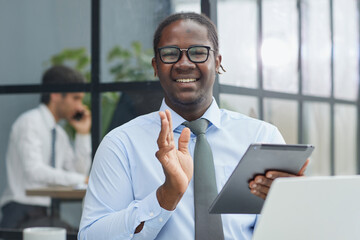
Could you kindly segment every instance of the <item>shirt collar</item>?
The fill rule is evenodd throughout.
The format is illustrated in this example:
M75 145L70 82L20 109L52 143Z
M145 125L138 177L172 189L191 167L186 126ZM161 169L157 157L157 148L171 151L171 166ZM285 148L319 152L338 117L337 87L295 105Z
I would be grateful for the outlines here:
M210 106L206 111L201 118L205 118L206 119L213 125L218 128L221 128L221 117L220 110L216 102L215 98L213 98L213 100ZM167 108L171 113L173 125L173 131L177 128L184 122L186 121L186 120L174 111L166 104L164 98L163 100L160 109L160 111L165 111Z
M51 129L55 128L57 124L53 115L46 105L44 104L40 104L39 107L39 109L45 121L45 123L49 129Z

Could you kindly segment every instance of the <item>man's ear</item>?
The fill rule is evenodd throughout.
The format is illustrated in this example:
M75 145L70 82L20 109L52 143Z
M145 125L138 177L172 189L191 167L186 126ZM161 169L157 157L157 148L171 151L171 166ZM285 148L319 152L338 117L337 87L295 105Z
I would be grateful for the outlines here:
M154 75L155 77L158 76L157 65L155 56L153 59L152 57L152 64L154 71Z
M52 102L56 102L60 101L62 97L62 93L50 93L50 101Z
M221 64L222 58L221 54L218 54L215 59L216 71L216 73L219 73L219 71Z

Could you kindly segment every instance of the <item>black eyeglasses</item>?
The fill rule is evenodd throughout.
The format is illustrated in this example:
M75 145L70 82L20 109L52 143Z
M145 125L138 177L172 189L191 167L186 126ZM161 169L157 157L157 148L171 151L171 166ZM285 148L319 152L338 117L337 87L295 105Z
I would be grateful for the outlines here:
M187 49L180 49L179 47L173 46L165 46L167 47L162 47L158 48L159 55L162 62L166 64L170 64L178 62L181 59L183 51L186 51L187 56L190 61L194 63L202 63L206 62L209 56L209 51L215 51L208 46L192 46Z

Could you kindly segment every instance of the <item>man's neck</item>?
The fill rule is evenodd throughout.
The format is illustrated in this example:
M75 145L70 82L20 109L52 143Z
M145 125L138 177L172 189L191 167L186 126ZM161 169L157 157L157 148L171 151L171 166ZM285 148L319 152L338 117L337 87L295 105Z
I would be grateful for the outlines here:
M193 121L202 117L211 105L212 101L209 103L205 105L201 106L201 104L194 104L190 105L177 104L175 105L169 104L167 100L165 99L166 104L174 111L186 120L189 121Z

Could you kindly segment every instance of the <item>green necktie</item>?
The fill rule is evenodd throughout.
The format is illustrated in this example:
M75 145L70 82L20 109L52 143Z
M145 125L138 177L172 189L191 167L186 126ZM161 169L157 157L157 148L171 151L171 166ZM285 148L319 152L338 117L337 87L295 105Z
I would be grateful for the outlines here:
M209 123L206 119L199 119L191 122L185 122L182 124L189 128L197 136L194 153L194 193L195 215L195 239L198 240L212 240L210 239L219 240L224 239L221 216L220 214L209 214L208 210L211 204L218 194L216 182L215 170L211 148L206 138L205 133Z

